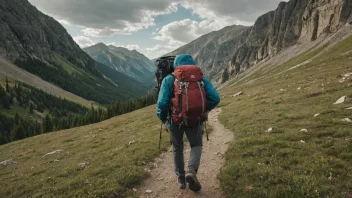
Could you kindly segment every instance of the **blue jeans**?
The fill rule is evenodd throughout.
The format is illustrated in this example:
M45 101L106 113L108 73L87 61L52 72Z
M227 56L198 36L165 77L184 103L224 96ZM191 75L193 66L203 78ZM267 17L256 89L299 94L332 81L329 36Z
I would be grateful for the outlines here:
M191 128L184 127L180 127L174 124L170 124L169 127L171 142L173 146L174 164L174 171L177 176L185 176L184 163L184 154L183 152L184 148L184 144L183 137L185 133L190 144L191 149L190 154L188 165L188 171L196 174L199 168L202 151L203 141L202 142L203 130L203 123L199 126Z

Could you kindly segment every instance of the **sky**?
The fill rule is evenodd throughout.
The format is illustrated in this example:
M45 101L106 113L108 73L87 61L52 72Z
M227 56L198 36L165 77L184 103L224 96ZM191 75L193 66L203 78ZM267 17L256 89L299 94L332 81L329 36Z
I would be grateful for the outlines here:
M261 15L276 8L281 0L98 0L29 0L29 2L42 12L54 18L62 24L73 38L82 48L90 46L100 42L110 45L125 47L131 50L135 49L148 57L148 58L153 59L172 51L207 33L218 30L230 25L244 25L248 26L253 25L256 19Z

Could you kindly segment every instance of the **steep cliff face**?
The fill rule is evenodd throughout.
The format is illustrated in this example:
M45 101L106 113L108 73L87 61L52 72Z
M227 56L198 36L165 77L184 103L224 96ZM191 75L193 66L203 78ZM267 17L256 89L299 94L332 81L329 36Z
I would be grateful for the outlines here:
M95 72L95 61L90 58L86 53L84 53L67 32L60 24L51 17L43 14L39 11L27 1L23 0L1 0L0 5L0 55L12 61L27 59L29 56L39 58L45 60L53 60L53 52L59 54L68 60L73 64L82 68L86 68L91 71Z
M250 32L244 44L236 49L233 57L228 66L227 71L222 71L225 73L232 69L236 74L246 70L250 67L261 61L266 60L276 55L287 48L301 42L309 42L315 40L320 37L325 36L338 31L343 26L351 20L351 0L292 0L288 2L281 2L276 10L268 13L260 17L252 27L248 31ZM227 79L222 79L219 81L223 82Z
M304 42L309 42L338 31L343 26L347 23L352 23L352 0L291 0L288 2L281 2L275 10L267 13L258 18L253 26L249 27L242 27L227 34L227 39L219 41L218 37L214 37L207 40L207 44L216 42L219 45L214 45L210 48L202 45L195 46L194 43L198 43L204 39L202 37L183 47L175 51L178 53L187 53L196 51L189 50L196 47L201 48L197 51L207 51L206 55L202 57L200 53L190 53L196 58L197 62L211 79L220 83L227 81L230 76L240 73L258 63L269 59L291 46ZM224 29L215 33L219 36L229 32Z
M324 34L336 32L339 28L347 23L352 21L351 9L352 9L352 0L321 0L319 1L310 1L302 16L303 27L300 39L301 42L307 41L314 40Z

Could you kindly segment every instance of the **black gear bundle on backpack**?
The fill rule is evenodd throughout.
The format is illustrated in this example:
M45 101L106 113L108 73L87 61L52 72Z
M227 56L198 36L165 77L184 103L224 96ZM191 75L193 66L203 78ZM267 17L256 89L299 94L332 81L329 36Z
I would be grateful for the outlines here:
M168 75L174 72L174 68L173 66L175 58L175 56L163 56L165 57L161 57L156 60L156 70L155 74L156 80L156 86L155 88L157 91L159 93L162 82L163 79Z

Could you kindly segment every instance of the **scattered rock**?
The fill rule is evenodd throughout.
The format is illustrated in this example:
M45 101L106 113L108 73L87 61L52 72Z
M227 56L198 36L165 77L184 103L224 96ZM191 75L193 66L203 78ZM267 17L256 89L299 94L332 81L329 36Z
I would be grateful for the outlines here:
M342 97L333 104L341 104L346 102L347 98L347 96L344 96Z
M299 87L298 86L297 90L301 90L303 88Z
M86 163L80 163L78 164L78 168L79 170L83 170L87 167L91 165L90 164L89 162L84 162Z
M273 130L272 126L271 128L270 128L265 132L269 133L273 131Z
M99 132L103 130L103 128L102 130L100 127Z
M130 145L135 143L135 140L131 141L127 144Z
M352 110L352 107L348 108L345 109L347 110Z
M281 92L284 92L286 90L284 89L280 89Z
M343 119L342 120L342 121L347 122L352 122L352 120L349 118L345 118Z
M306 142L302 140L300 142L305 144Z
M134 190L132 191L137 192L137 189L135 188L132 189Z
M308 132L308 130L306 129L302 129L299 131L304 132Z
M253 186L246 186L245 189L246 191L250 191L254 189Z
M56 155L64 151L61 149L60 149L52 152L46 153L48 154L43 155L43 157L49 156Z
M153 191L151 190L146 190L146 193L149 194L153 193Z
M54 162L58 162L61 161L57 159L55 160L54 161Z
M320 115L320 113L318 113L313 116L316 117Z
M236 97L244 94L243 93L242 91L240 92L239 92L233 95L233 97Z
M342 83L346 81L347 80L352 79L352 72L350 73L343 74L338 77L342 78L338 81Z
M11 159L9 160L7 160L0 162L0 166L7 166L18 163L16 162Z

